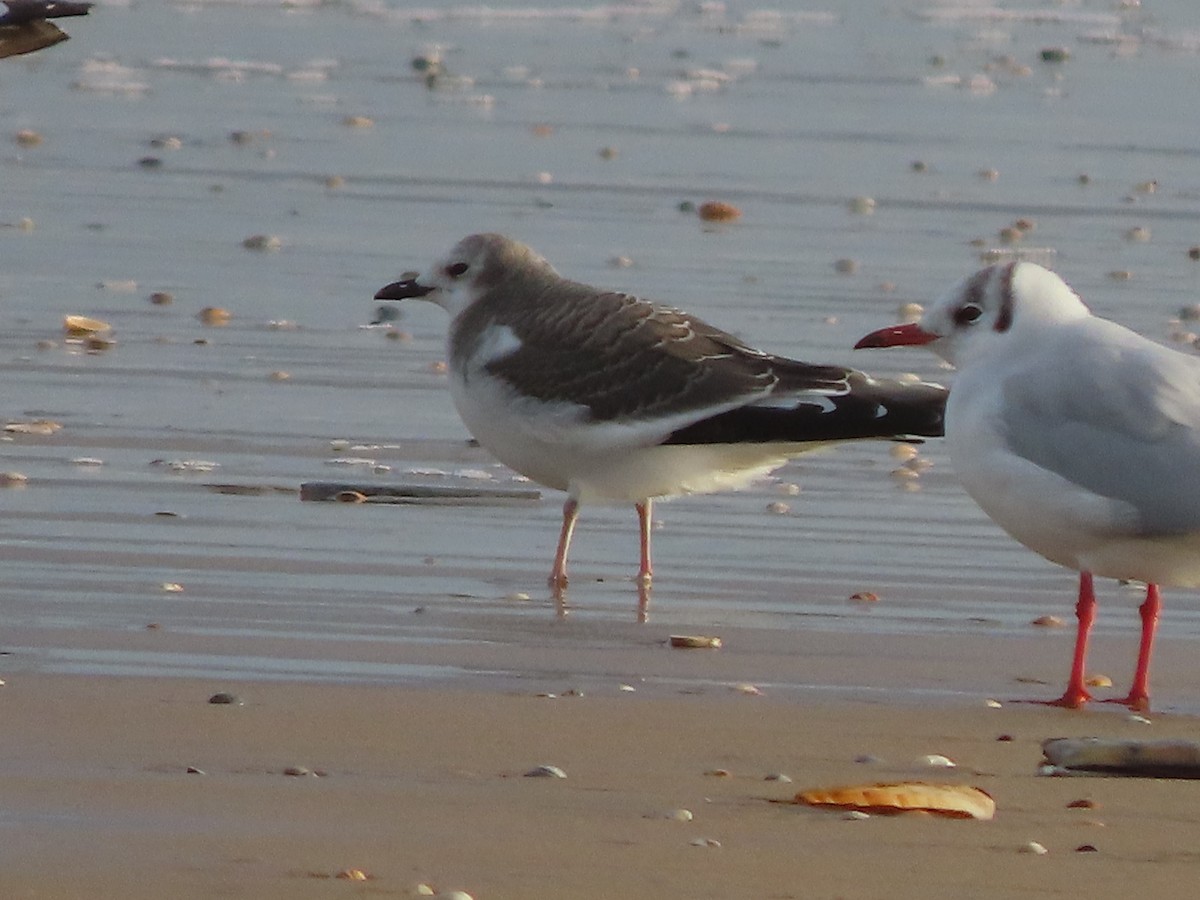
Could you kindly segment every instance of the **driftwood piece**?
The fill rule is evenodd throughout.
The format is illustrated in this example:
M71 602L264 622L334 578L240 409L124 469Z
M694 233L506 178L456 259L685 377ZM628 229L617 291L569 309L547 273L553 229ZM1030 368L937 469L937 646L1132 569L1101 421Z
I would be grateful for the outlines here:
M394 484L388 485L341 482L306 482L301 485L300 499L306 501L411 504L473 505L482 504L514 504L535 502L541 499L541 492L531 488L497 487L477 485L461 486L410 484Z
M1055 738L1044 741L1042 747L1047 763L1054 767L1054 774L1097 774L1159 778L1200 779L1200 743L1184 740L1158 740L1154 741L1120 740L1091 737L1078 738Z

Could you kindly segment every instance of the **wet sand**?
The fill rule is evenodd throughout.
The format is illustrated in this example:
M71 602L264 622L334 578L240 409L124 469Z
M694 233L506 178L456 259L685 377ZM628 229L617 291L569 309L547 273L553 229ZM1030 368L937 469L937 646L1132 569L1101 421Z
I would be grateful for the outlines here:
M999 694L1050 696L1051 687L1016 683L1010 660L1030 648L963 636L936 657L930 639L899 635L849 651L845 635L824 642L826 653L856 657L857 678L883 691L828 683L803 689L767 685L771 672L830 670L818 653L673 651L652 640L610 661L609 674L573 674L569 667L536 683L505 684L483 677L440 684L314 684L212 679L18 675L0 690L4 733L0 777L0 895L8 898L283 898L410 895L421 883L482 898L747 897L963 897L1187 895L1196 858L1195 782L1145 779L1039 777L1040 741L1058 735L1200 739L1200 718L1153 714L1148 725L1111 706L1073 712L1008 702L990 709L981 695L910 690L951 677L947 656L969 677L994 684ZM851 821L838 812L772 803L807 787L913 778L974 784L996 798L993 822L939 819L919 814ZM1185 662L1168 642L1160 675L1169 693ZM761 696L744 693L732 679L745 670L764 676ZM567 779L522 777L538 764L559 766ZM955 769L930 769L918 760L939 753L958 763ZM239 695L241 706L208 703L218 689ZM335 876L352 868L370 877L359 884ZM1049 849L1044 857L1021 851L1032 840ZM1080 797L1097 802L1093 810L1066 807ZM680 808L695 814L689 823L666 817ZM289 766L320 774L288 776ZM777 772L794 782L764 780Z

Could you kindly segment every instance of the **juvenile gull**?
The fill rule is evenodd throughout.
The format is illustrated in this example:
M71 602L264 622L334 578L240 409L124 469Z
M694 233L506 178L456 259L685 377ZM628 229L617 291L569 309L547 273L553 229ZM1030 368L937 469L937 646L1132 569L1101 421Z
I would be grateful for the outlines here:
M89 2L73 2L69 0L0 0L7 11L0 16L0 59L12 56L33 52L69 39L68 35L47 19L86 15L93 4Z
M526 246L497 233L468 236L424 273L387 285L374 296L379 300L427 299L443 307L451 316L447 352L452 400L470 433L502 462L537 482L568 493L550 583L560 589L567 583L567 554L581 503L597 501L633 502L640 526L640 582L651 579L650 528L652 498L732 488L814 447L850 439L941 435L946 391L938 385L877 381L850 368L809 364L764 353L688 314L623 293L607 291L562 278L546 260Z
M954 287L916 323L881 329L861 339L858 348L925 344L959 369L946 411L946 438L957 477L986 513L1018 541L1053 562L1080 572L1075 649L1066 691L1051 704L1076 708L1091 699L1084 682L1088 637L1095 613L1093 575L1146 582L1140 647L1131 691L1118 701L1138 710L1149 707L1148 673L1160 605L1159 584L1200 587L1200 360L1160 345L1110 321L1093 316L1078 295L1055 274L1035 264L1020 261L985 268Z

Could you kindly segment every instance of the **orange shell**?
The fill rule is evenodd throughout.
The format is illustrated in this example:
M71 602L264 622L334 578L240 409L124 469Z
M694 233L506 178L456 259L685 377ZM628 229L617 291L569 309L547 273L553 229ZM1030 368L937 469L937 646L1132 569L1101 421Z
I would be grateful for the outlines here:
M984 791L967 785L931 784L920 782L899 782L811 789L798 793L795 798L797 803L819 806L831 806L882 813L894 813L919 810L952 817L992 820L995 810L994 800Z
M733 221L741 217L742 213L740 209L731 204L720 201L708 201L700 205L698 212L700 218L705 221Z

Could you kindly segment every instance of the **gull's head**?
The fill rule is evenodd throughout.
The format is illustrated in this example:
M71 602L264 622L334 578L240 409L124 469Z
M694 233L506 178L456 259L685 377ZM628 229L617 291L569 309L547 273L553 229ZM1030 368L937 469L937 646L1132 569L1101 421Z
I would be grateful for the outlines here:
M867 334L855 345L855 349L900 346L925 345L955 366L1001 351L1026 335L1034 335L1055 324L1086 317L1091 313L1077 294L1055 273L1031 262L1010 262L987 267L962 280L928 308L918 323L893 326Z
M444 256L423 272L405 274L401 279L386 286L376 293L375 299L396 301L413 298L422 298L440 305L454 318L478 300L498 288L511 284L514 290L520 291L521 281L543 275L556 276L554 270L546 260L526 245L498 233L473 234L461 240Z

